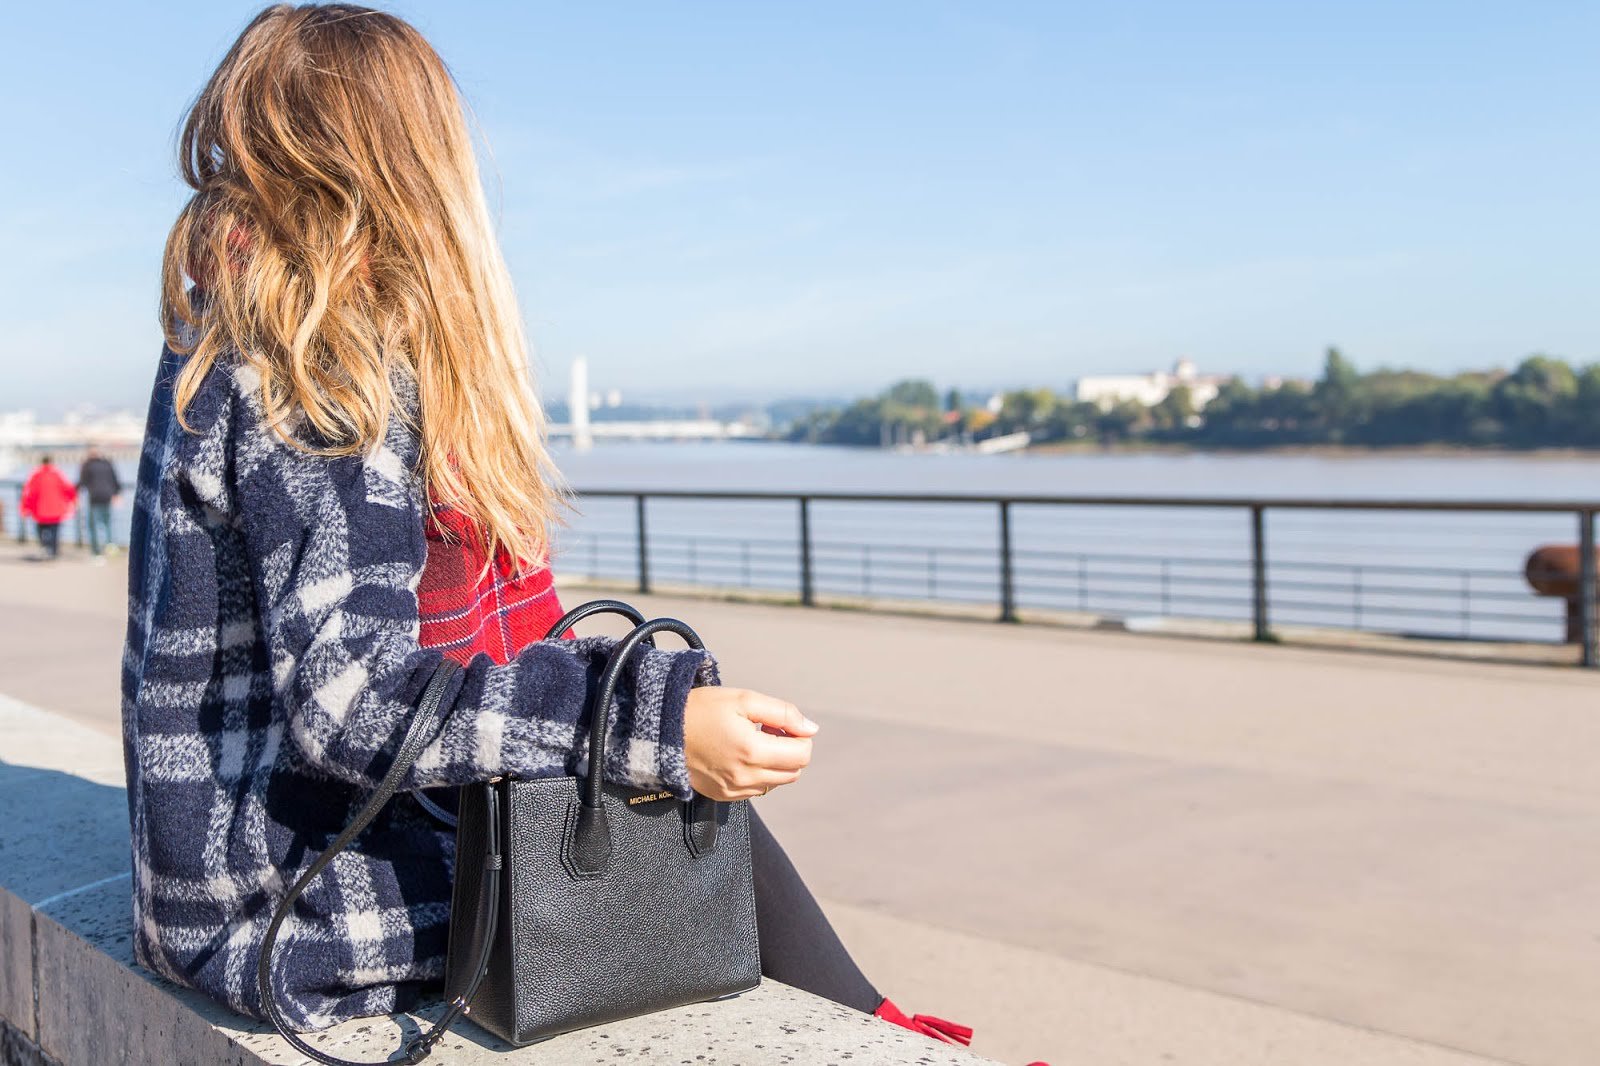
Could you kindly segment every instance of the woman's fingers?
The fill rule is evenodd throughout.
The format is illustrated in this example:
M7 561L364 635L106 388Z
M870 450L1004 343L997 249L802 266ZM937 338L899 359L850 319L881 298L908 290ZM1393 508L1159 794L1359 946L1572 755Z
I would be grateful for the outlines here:
M778 736L760 732L753 736L749 761L752 766L766 770L781 771L797 771L806 767L811 759L813 743L809 737Z
M692 788L713 799L727 801L753 798L797 779L812 757L812 739L818 728L793 705L753 691L708 687L692 689L684 712L685 757Z
M795 705L759 693L749 692L742 708L746 717L769 731L777 730L794 737L810 737L818 731L818 725L803 715Z

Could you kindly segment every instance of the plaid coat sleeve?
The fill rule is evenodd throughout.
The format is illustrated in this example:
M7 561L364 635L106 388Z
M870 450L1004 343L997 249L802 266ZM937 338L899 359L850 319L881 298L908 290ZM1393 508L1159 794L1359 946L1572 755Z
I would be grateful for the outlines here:
M420 646L417 589L426 555L424 486L418 474L418 439L398 418L379 447L366 456L330 457L294 447L264 423L254 371L236 364L216 367L227 388L192 448L184 475L195 494L243 533L282 734L312 769L355 783L369 783L382 772L427 681L443 655ZM480 653L456 676L453 712L413 769L407 788L462 784L504 773L530 777L557 775L575 769L587 746L583 711L615 638L590 637L534 643L502 666ZM610 712L605 778L619 784L691 795L683 749L683 709L692 686L717 683L716 663L705 651L640 648L630 663Z

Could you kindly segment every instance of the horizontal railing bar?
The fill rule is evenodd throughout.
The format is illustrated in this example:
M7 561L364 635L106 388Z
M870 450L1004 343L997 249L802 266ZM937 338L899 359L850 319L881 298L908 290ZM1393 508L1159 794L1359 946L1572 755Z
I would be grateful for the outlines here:
M1254 508L1300 510L1523 513L1600 513L1600 500L1483 500L1461 499L1408 500L1371 498L1132 496L977 494L934 493L930 494L895 493L787 492L745 490L579 489L576 495L610 498L643 496L662 499L797 500L804 498L812 501L996 505L1003 502L1012 505L1249 509Z
M1083 613L1092 613L1098 610L1105 610L1104 603L1109 600L1125 604L1132 603L1139 606L1138 611L1124 607L1112 608L1118 612L1160 615L1159 598L1143 593L1124 593L1114 590L1093 590L1085 599ZM1248 620L1248 612L1251 605L1250 600L1219 597L1210 597L1190 594L1171 598L1189 603L1209 604L1237 608L1240 613L1237 617L1220 618L1196 615L1190 617L1210 617L1219 620ZM1019 600L1020 605L1078 613L1079 609L1076 605L1049 604L1034 602L1030 605L1025 598Z
M744 557L742 553L736 550L716 549L709 552L701 550L692 542L676 545L660 543L665 538L657 538L653 534L650 538L650 550L653 558L660 556L687 557L692 553L700 560L717 559L727 559L738 560ZM793 562L797 554L792 547L788 552L774 552L769 550L751 551L748 556L753 560L760 559L786 558ZM626 546L631 550L635 550L636 541Z
M1386 521L1402 532L1422 534L1448 533L1451 529L1446 514L1414 512L1383 519L1374 514L1341 514L1338 518L1338 532L1360 535L1372 532L1377 522ZM1084 506L1071 509L1072 528L1088 529L1097 533L1137 525L1124 507L1097 508ZM1485 527L1499 536L1548 529L1549 516L1539 512L1494 512L1495 516ZM1232 529L1235 521L1234 508L1218 507L1215 514L1185 513L1185 529L1211 533ZM1328 529L1312 515L1295 513L1282 517L1283 531L1296 536L1314 536L1326 533ZM1062 513L1046 510L1028 512L1027 528L1061 530ZM1468 504L1476 502L1491 504L1516 501L1474 500L1460 498L1441 502ZM846 510L836 513L851 516L850 521L861 521L860 511ZM963 512L960 516L969 520L982 511ZM1274 507L1272 499L1262 499L1262 507ZM1530 503L1563 502L1557 501L1526 500ZM1398 499L1383 502L1413 502ZM1207 497L1185 497L1200 500Z
M649 537L653 552L656 543L671 541L736 545L748 545L765 549L782 549L791 554L797 550L796 540L771 540L743 537L730 537L714 534L703 534L660 532L651 529ZM636 532L617 530L613 531L596 531L575 536L573 543L599 543L611 540L619 540L631 547L636 545Z
M1159 599L1160 575L1111 575L1095 573L1087 584L1078 583L1074 575L1062 575L1054 581L1035 582L1032 588L1074 595L1082 589L1089 589L1092 596L1097 587L1107 584L1115 586L1107 591L1113 594ZM1349 586L1295 586L1281 583L1274 588L1295 591L1331 591L1342 595L1330 598L1311 600L1274 597L1274 604L1317 607L1336 614L1350 611ZM1402 590L1362 586L1363 608L1381 611L1390 608L1380 603L1374 604L1371 599L1389 596L1402 596L1415 600L1418 594L1455 603L1461 600L1460 590L1438 589ZM1198 579L1181 582L1174 577L1167 582L1170 598L1176 599L1186 595L1178 586L1217 588L1235 587L1234 584ZM1474 592L1471 599L1499 602L1528 602L1526 597ZM1527 620L1548 621L1551 612L1539 611L1516 616ZM1473 617L1489 617L1488 613L1473 610ZM1458 609L1445 612L1453 617L1461 617Z
M1054 584L1060 588L1063 582L1069 589L1091 588L1103 578L1110 582L1126 584L1139 583L1154 585L1166 584L1172 586L1223 588L1248 587L1249 582L1228 579L1185 576L1174 574L1164 577L1160 573L1138 574L1110 571L1089 571L1086 576L1068 572L1033 575L1037 584Z
M817 586L819 592L829 588L846 595L861 595L861 581L859 572L855 574L836 575L826 581L819 579ZM956 579L947 581L942 579L938 582L940 594L947 589L966 589L974 591L984 591L992 598L996 589L995 581L986 582ZM905 580L875 580L871 581L873 595L895 593L899 590L919 588L926 589L926 583Z
M1375 584L1363 580L1359 590L1363 596L1370 594L1413 595L1440 595L1460 599L1462 594L1460 585L1437 584L1421 585ZM1354 588L1351 582L1330 582L1326 581L1285 579L1272 582L1275 589L1297 589L1305 591L1324 591L1340 595L1347 600ZM1506 595L1505 591L1486 589L1481 591L1484 598ZM1479 588L1475 585L1471 591L1471 598L1476 599L1480 594ZM1520 598L1531 599L1531 593L1524 592Z
M1270 559L1266 569L1273 574L1307 570L1311 573L1361 573L1365 575L1413 576L1458 579L1463 576L1521 586L1523 572L1476 567L1399 567L1390 563L1298 562ZM818 543L814 549L819 555L828 550L836 559L818 561L848 563L858 560L861 549L871 549L873 567L925 567L928 552L948 552L939 558L939 570L992 570L992 560L970 562L954 547L922 547L864 541L860 543ZM1134 555L1060 551L1045 549L1015 549L1018 557L1127 563L1152 567L1249 568L1250 559L1199 559L1185 555ZM667 535L651 537L651 554L663 554L668 550L687 555L691 544L709 544L710 538L678 534L679 544L662 544ZM632 557L635 540L619 533L622 543L611 545L597 537L573 544L598 544L600 551L614 551ZM698 552L700 562L745 559L741 553L714 554ZM763 552L750 551L750 560L764 554L792 555L794 544L789 543L782 552L769 552L757 541L749 541L751 548L762 547ZM1048 575L1048 568L1017 565L1017 575ZM1172 570L1173 581L1204 581L1208 580ZM1395 586L1396 591L1427 591L1426 586ZM745 544L737 538L717 538L728 544ZM1364 591L1381 591L1381 586L1369 586Z
M1103 562L1148 563L1168 563L1211 567L1234 566L1248 567L1250 563L1248 559L1196 556L1170 556L1117 553L1101 553L1060 549L1015 549L1013 554L1019 557L1046 558Z
M1377 606L1366 604L1363 608L1363 615L1393 615L1451 619L1459 622L1462 618L1461 612L1420 607L1388 606ZM1489 620L1544 626L1552 621L1551 616L1536 616L1514 613L1487 611L1472 611L1471 616L1472 621ZM1337 615L1341 612L1339 606L1324 603L1292 600L1276 600L1273 607L1289 610L1315 611ZM1347 628L1342 625L1332 628ZM1346 604L1344 611L1349 611Z
M939 560L940 571L966 568L986 571L992 568L992 562L968 562L962 555L971 555L971 550L943 546L927 547L896 545L876 542L836 543L817 542L815 550L827 548L844 563L859 559L861 549L871 549L873 566L923 567L930 551L943 553ZM1282 561L1271 561L1269 565L1270 572L1303 571L1353 574L1429 576L1456 579L1466 576L1480 579L1519 583L1525 578L1521 572L1475 567L1411 567L1388 564ZM1166 556L1156 556L1018 549L1014 555L1100 563L1111 562L1180 567L1249 567L1249 560ZM702 544L711 538L689 537L673 548L687 555L689 543ZM1038 566L1017 566L1016 573L1046 574L1052 571ZM702 560L733 557L703 554L697 556ZM616 550L631 550L631 540ZM658 542L665 538L652 537L652 552ZM1174 571L1172 578L1177 581L1181 575ZM911 556L904 560L895 556Z
M1270 573L1293 571L1428 576L1456 579L1464 576L1520 584L1525 580L1523 572L1497 568L1405 566L1389 564L1273 560L1268 563ZM845 560L859 559L861 549L870 549L874 565L923 566L930 551L940 553L939 568L991 570L993 561L968 562L961 556L972 554L971 549L954 546L911 546L872 542L815 542L817 552L828 549ZM1178 556L1156 556L1029 549L1015 549L1014 556L1103 563L1110 562L1180 567L1249 568L1249 560ZM686 555L690 544L702 545L712 538L689 535L674 535L681 541L671 548ZM625 540L620 544L602 549L631 553L636 542L628 534L615 534ZM1048 573L1047 568L1018 566L1016 573ZM652 555L669 535L651 536ZM728 544L762 546L761 542L745 542L736 538L723 541ZM743 556L698 555L703 560ZM795 548L792 541L781 554L791 556ZM572 542L605 544L598 536L591 541ZM911 556L904 562L894 556Z
M1522 572L1498 568L1451 566L1409 566L1386 563L1357 563L1286 559L1272 559L1268 563L1270 572L1294 570L1427 575L1457 578L1466 575L1483 579L1523 580ZM940 568L967 565L987 569L991 562L966 564L961 556L973 554L970 546L948 544L912 545L870 541L819 541L813 541L813 552L849 555L870 548L875 563L882 559L886 564L894 555L913 556L919 565L930 552L941 553ZM1029 548L1015 548L1012 554L1019 558L1076 560L1201 567L1250 567L1249 559L1196 556L1171 556ZM722 544L779 549L789 555L797 549L794 541L757 540L719 535L663 533L651 535L653 553L657 544L676 541L676 550L687 551L687 544ZM604 543L603 538L621 538L624 544L616 550L632 551L633 534L619 531L587 534L572 543Z
M1463 576L1492 580L1522 580L1522 572L1497 568L1450 566L1407 566L1383 563L1302 562L1271 560L1268 564L1269 574L1287 571L1332 572L1401 575L1414 575L1459 578Z

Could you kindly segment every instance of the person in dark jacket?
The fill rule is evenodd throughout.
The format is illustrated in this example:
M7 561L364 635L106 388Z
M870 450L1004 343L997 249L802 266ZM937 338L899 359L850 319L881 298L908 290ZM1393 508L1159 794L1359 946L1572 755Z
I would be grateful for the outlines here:
M88 532L92 553L97 558L102 558L105 548L112 543L111 520L112 507L119 500L123 487L113 464L96 449L90 448L81 467L76 486L88 499Z

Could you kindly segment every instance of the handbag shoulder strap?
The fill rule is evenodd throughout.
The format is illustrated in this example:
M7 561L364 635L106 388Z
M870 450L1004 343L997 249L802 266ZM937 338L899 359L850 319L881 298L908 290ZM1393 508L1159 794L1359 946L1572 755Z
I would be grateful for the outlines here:
M357 815L321 855L303 873L280 902L265 932L258 963L257 981L262 1010L281 1036L294 1048L314 1061L332 1066L377 1066L338 1058L312 1047L287 1025L272 989L271 963L273 950L282 925L298 899L314 879L373 821L397 790L449 710L442 705L450 681L460 668L452 659L444 658L433 673L417 705L404 738L382 780ZM467 1010L467 997L458 997L434 1026L406 1044L404 1062L414 1064L422 1061L451 1026Z

